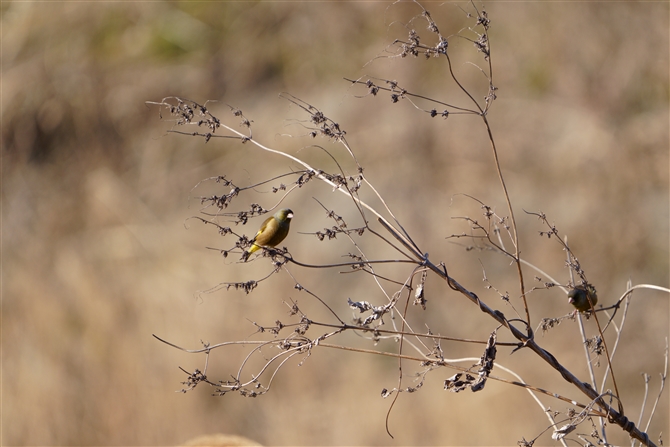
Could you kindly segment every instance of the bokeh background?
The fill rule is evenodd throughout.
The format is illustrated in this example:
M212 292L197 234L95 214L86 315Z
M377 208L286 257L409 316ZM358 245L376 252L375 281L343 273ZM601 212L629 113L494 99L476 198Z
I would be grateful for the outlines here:
M226 103L239 108L253 121L254 138L333 172L333 162L310 144L327 147L350 173L355 166L340 146L300 136L307 132L294 120L307 118L277 95L287 91L314 105L340 124L366 173L419 246L436 262L444 261L453 277L510 317L515 311L481 280L485 272L490 284L521 310L515 268L495 253L464 249L474 241L447 237L467 230L463 215L483 221L479 205L462 194L474 196L507 215L483 126L475 116L428 117L404 101L394 105L386 95L373 98L342 80L369 75L398 81L410 91L464 106L468 102L448 81L444 59L379 59L393 39L406 37L406 22L425 34L417 5L376 2L40 2L2 2L2 445L175 445L206 432L244 435L267 445L509 445L541 435L547 419L523 390L491 381L480 394L441 391L450 370L432 371L420 392L401 395L388 421L395 440L383 428L390 401L380 398L381 389L397 387L398 362L387 358L328 349L315 350L305 362L290 361L281 369L268 394L253 400L236 395L213 397L205 384L183 395L181 368L203 368L205 358L180 352L151 338L153 333L187 348L231 340L258 339L252 323L291 322L282 300L294 299L309 316L328 321L322 306L297 290L287 273L277 274L248 295L238 290L198 293L224 282L259 278L272 270L266 258L242 265L206 247L230 248L235 242L188 218L200 212L199 196L229 191L203 179L223 174L241 187L299 167L283 158L268 156L249 144L168 134L172 123L160 120L157 108L144 104L173 94L209 104L211 112L237 127ZM669 3L497 2L485 5L492 22L490 34L497 99L489 114L518 222L523 257L565 284L569 279L560 245L537 234L546 228L522 210L543 211L569 241L605 306L622 296L627 280L668 287L669 265ZM651 401L657 392L668 331L668 295L642 290L634 295L614 364L627 415L636 421L644 394L643 372L650 374ZM283 203L297 214L287 244L295 258L310 263L336 262L353 249L344 238L321 243L310 233L333 225L313 197L345 216L352 227L360 224L350 203L316 182L291 194ZM430 276L426 287L428 311L410 307L412 327L452 336L484 339L496 326L470 303ZM386 299L368 276L290 267L297 280L348 319L347 298L382 304ZM583 398L530 353L500 348L498 359L531 383L584 402ZM566 320L547 334L538 333L539 342L583 380L589 380L576 322ZM485 64L468 39L450 38L455 70L479 100L486 94L486 81L476 64ZM466 3L427 3L443 34L470 36ZM532 322L569 313L565 293L557 288L530 293ZM207 371L211 380L228 380L249 348L214 351ZM262 186L239 197L230 210L241 210L254 202L270 208L279 198ZM669 432L667 389L648 432L653 439ZM481 356L481 347L443 342L445 357ZM384 339L377 347L360 337L344 336L339 343L373 349L397 351L397 343ZM367 236L358 240L371 258L394 257L393 253ZM408 268L388 268L379 272L404 280ZM528 286L549 278L527 268ZM403 386L413 385L414 365L406 364ZM628 438L612 427L609 442L624 444ZM252 235L262 219L234 229ZM564 403L542 398L554 410L565 411ZM551 445L548 433L536 442Z

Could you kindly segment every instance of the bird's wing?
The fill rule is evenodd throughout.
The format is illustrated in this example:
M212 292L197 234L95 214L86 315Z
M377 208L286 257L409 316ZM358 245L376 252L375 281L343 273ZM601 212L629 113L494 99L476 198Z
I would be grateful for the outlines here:
M258 238L266 229L271 220L275 218L272 216L271 216L265 220L258 231L254 238L252 242L255 242Z

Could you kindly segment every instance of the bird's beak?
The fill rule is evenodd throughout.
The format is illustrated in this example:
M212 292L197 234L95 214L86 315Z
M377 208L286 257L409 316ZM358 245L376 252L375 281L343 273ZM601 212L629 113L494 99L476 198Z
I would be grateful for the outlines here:
M292 219L293 217L293 213L288 213L287 217L288 219Z

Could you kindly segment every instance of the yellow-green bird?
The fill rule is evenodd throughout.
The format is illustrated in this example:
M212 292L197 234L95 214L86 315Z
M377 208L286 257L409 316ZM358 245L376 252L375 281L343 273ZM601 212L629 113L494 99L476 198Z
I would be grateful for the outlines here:
M591 284L585 283L587 284L578 285L568 293L569 303L573 305L578 311L583 312L590 310L595 307L598 301L596 290Z
M252 245L244 254L243 258L246 260L250 255L258 250L262 247L274 247L280 243L285 239L289 232L291 219L293 218L293 213L291 209L281 209L272 216L266 219L263 223L252 241Z

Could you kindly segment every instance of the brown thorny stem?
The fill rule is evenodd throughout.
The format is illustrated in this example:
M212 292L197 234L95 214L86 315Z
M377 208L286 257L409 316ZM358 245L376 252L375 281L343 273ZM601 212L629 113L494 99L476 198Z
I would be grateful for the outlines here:
M503 191L510 216L510 221L512 228L513 240L515 251L513 258L517 267L517 271L520 283L520 292L524 303L524 307L526 314L526 321L528 328L532 327L530 323L530 319L529 308L527 304L522 268L521 267L519 242L516 222L511 202L500 164L497 149L490 125L487 119L488 106L486 111L482 108L476 100L457 79L453 71L450 57L446 51L444 53L448 63L448 66L451 77L461 90L467 95L477 108L485 126L491 146L492 153L494 158L497 174ZM489 69L489 74L492 74L492 67L490 55L488 59ZM493 87L489 76L489 88ZM490 42L487 42L490 48Z
M451 287L467 296L474 302L479 305L481 310L487 313L510 330L515 337L522 342L521 346L529 347L561 374L564 379L573 384L605 410L608 415L610 421L620 426L634 438L642 442L646 445L654 445L645 433L640 431L633 422L628 420L623 413L620 401L619 408L621 412L616 411L604 402L597 392L587 383L582 382L559 363L554 356L536 344L529 328L530 337L526 336L516 328L510 325L502 313L498 311L493 311L480 301L474 293L468 291L442 271L431 263L425 264L439 275L445 278ZM487 117L488 106L485 111L475 99L458 80L453 71L450 56L444 51L451 77L458 86L470 99L475 105L479 111L488 135L499 179L507 204L513 235L513 241L515 248L514 259L519 277L521 295L526 313L526 323L530 329L530 317L525 292L523 273L521 266L519 242L516 222L509 195L500 165L497 149ZM489 74L492 74L492 65L490 55L490 41L486 40L489 50L486 58L489 66ZM489 88L492 89L491 77L489 76Z
M366 209L376 216L380 224L410 251L417 261L447 281L448 285L479 306L480 310L493 318L500 324L508 329L516 339L520 341L519 346L529 348L553 368L559 372L564 379L575 386L584 394L601 407L604 413L608 414L609 421L618 425L632 437L648 446L656 446L645 433L640 431L632 421L608 405L600 395L587 383L582 382L568 370L560 364L556 358L537 344L532 336L530 336L511 325L502 312L492 309L480 300L476 294L468 290L447 274L446 270L432 263L426 255L420 253L409 240L373 208L355 195L329 180L321 174L316 174L317 178L344 194L349 196L360 206ZM304 161L289 154L269 148L238 131L221 123L221 127L251 143L265 151L286 157L299 164L309 171L319 172ZM511 213L511 204L503 181L503 186ZM497 156L492 137L491 139L497 164ZM485 122L490 136L490 129L484 115ZM517 248L517 263L520 272L520 265L518 261L518 245ZM516 240L516 226L513 225ZM502 176L499 169L499 174L502 182Z

